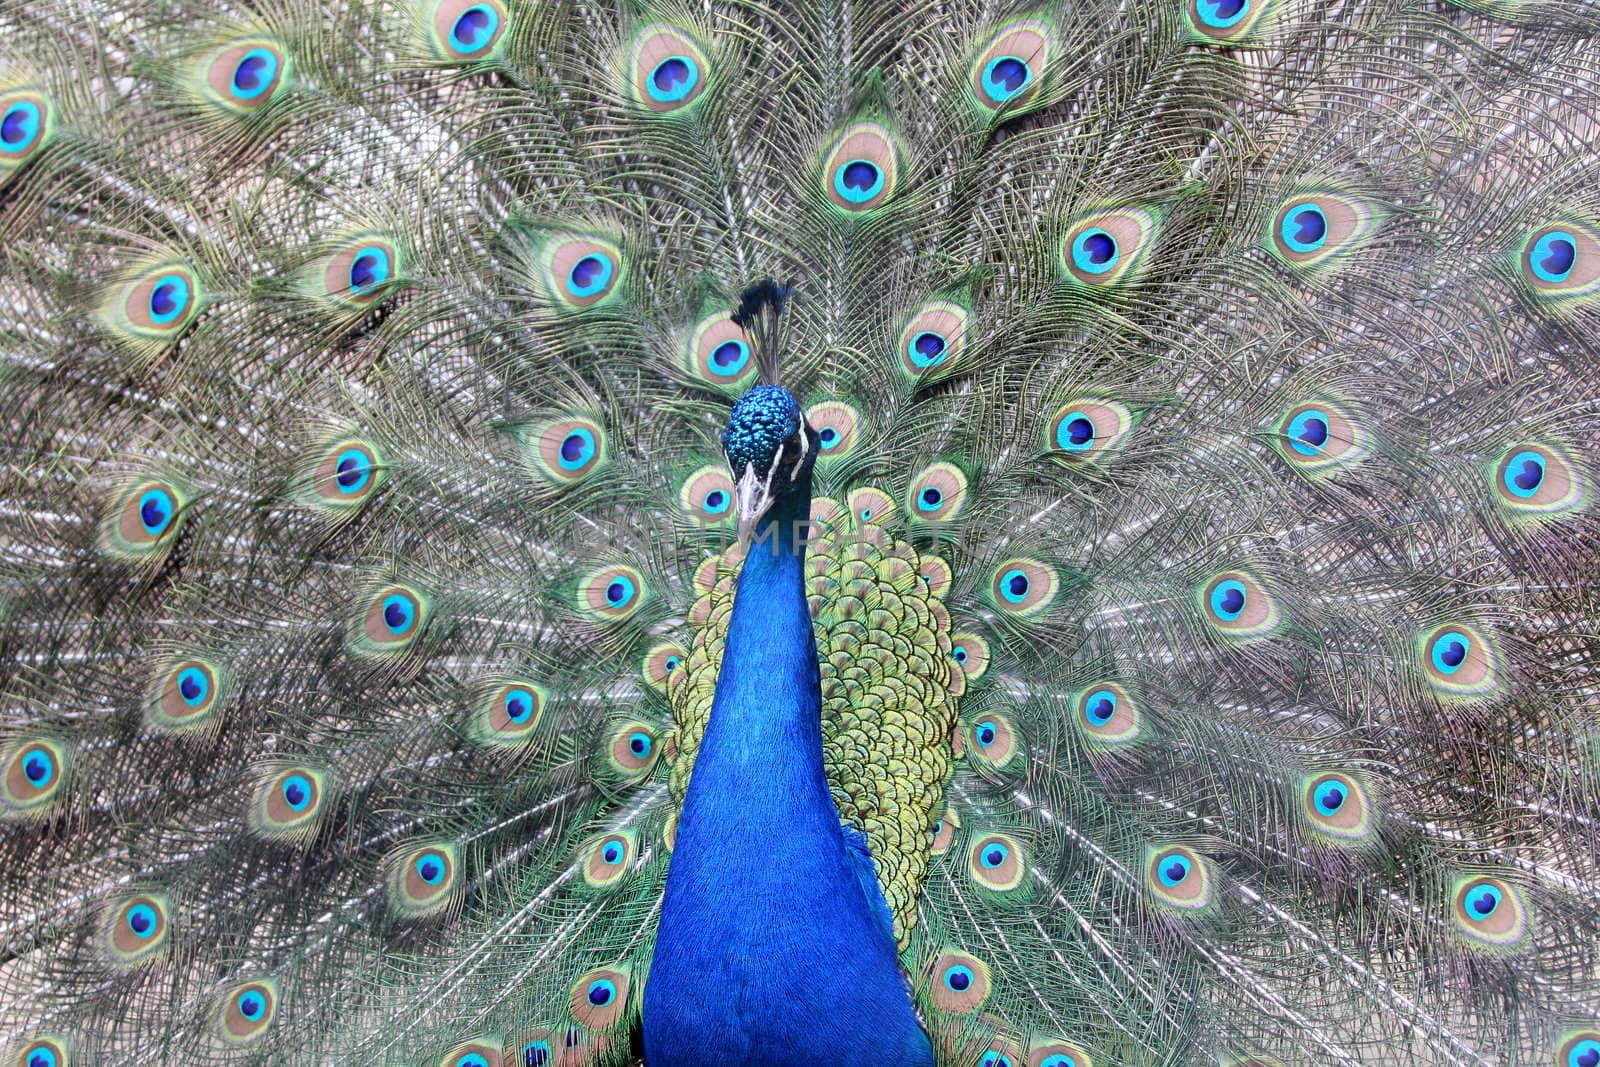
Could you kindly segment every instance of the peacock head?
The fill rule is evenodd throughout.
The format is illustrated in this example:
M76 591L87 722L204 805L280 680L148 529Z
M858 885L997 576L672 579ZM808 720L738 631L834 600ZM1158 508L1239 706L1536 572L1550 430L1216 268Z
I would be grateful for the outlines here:
M795 397L787 390L777 385L757 385L734 405L722 437L724 451L735 483L735 502L738 536L746 544L761 518L779 502L796 493L809 491L811 473L819 448L819 437L808 424Z

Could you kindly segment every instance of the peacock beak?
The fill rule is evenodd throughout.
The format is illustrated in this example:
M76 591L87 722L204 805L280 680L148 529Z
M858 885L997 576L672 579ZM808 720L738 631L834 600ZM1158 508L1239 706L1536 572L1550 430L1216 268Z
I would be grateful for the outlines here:
M753 464L747 464L743 473L737 477L735 488L735 503L738 540L741 548L747 548L758 522L772 506L774 499L771 490L772 472L763 475L757 472Z

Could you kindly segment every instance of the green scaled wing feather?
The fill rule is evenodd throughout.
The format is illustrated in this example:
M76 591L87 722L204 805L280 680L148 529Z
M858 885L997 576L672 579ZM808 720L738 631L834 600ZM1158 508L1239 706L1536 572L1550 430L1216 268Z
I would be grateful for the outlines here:
M740 557L719 430L757 373L756 341L731 317L747 284L793 278L782 374L820 440L807 591L821 659L826 767L841 822L865 835L914 999L942 1065L1595 1064L1600 1057L1600 709L1595 696L1600 406L1600 11L1589 1L1218 0L1022 5L873 0L803 2L12 0L0 22L0 1064L394 1063L486 1067L632 1063L678 812L710 710Z

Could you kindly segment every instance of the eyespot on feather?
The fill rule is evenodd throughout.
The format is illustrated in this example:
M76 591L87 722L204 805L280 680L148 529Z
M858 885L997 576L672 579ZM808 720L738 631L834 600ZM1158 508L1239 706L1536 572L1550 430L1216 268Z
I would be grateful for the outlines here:
M145 267L127 275L121 284L111 290L100 309L100 322L118 339L136 348L158 347L175 341L194 321L204 300L204 287L194 268L181 260L169 260Z
M701 98L709 85L710 67L703 48L685 31L667 24L655 24L644 28L635 35L629 54L630 82L635 102L648 110L662 114L687 109Z
M371 442L353 438L336 440L322 452L312 475L312 489L319 504L340 510L362 504L382 482L384 477L382 456Z
M966 750L970 759L985 763L999 769L1008 765L1017 754L1018 746L1012 723L1008 717L996 712L986 712L969 727L964 738Z
M1169 845L1146 849L1145 883L1147 891L1154 901L1164 906L1184 911L1199 911L1209 908L1213 902L1210 869L1203 857L1189 847L1180 845Z
M851 491L847 496L846 507L850 516L850 522L858 528L865 526L882 527L894 516L896 509L894 499L887 493L874 487L863 487Z
M502 1058L502 1052L499 1043L487 1038L476 1038L459 1043L451 1049L439 1063L439 1067L503 1067L511 1067Z
M1359 197L1330 190L1303 192L1287 200L1274 217L1268 243L1269 249L1277 259L1299 270L1313 270L1331 265L1331 261L1353 250L1376 232L1381 217L1373 204ZM1220 0L1225 3L1235 3L1239 0Z
M990 973L986 963L974 955L952 949L945 949L934 959L925 977L930 1001L939 1010L947 1013L964 1015L976 1012L987 1002L991 991Z
M708 465L693 472L684 482L679 492L679 504L700 525L709 526L727 522L734 513L734 483L725 467Z
M1277 425L1277 438L1274 442L1280 455L1294 467L1310 475L1325 473L1334 468L1350 464L1362 458L1365 452L1364 434L1358 425L1338 406L1328 401L1317 401L1295 405L1287 411Z
M703 319L696 325L686 350L686 368L693 377L714 388L730 393L741 393L753 380L758 368L750 338L743 328L733 321L727 312L719 312Z
M269 39L258 38L235 41L208 55L202 62L197 74L200 95L214 106L236 115L247 115L263 111L285 87L292 68L289 57L281 45Z
M1597 1067L1600 1063L1600 1029L1590 1027L1571 1031L1562 1035L1556 1047L1553 1063L1557 1067Z
M542 687L526 680L508 679L495 686L477 707L472 735L480 743L490 746L515 748L525 743L538 725L548 700L548 692Z
M535 468L550 484L560 487L572 485L582 481L602 468L607 460L607 438L601 425L593 419L578 414L548 421L537 425L528 436L529 452Z
M277 981L263 978L245 982L225 992L220 999L217 1014L217 1029L224 1042L236 1046L248 1045L261 1037L270 1027L276 1016L279 998Z
M982 111L1019 110L1034 101L1046 71L1052 38L1050 27L1045 23L1033 20L1020 20L1001 27L980 52L969 70L968 81L973 101Z
M408 586L396 584L381 588L369 601L361 626L361 645L365 650L381 652L397 651L409 645L421 632L429 616L430 602L422 593Z
M216 725L217 715L232 687L232 674L219 662L191 655L171 662L159 673L157 687L146 708L145 723L152 730L168 733L181 733L210 729Z
M672 675L683 667L687 654L681 645L675 642L664 642L651 648L647 654L643 666L643 674L648 684L662 692L666 692Z
M936 822L933 828L930 856L942 855L949 851L961 826L959 815L954 808L947 807L943 815Z
M1004 614L1021 619L1034 618L1049 609L1059 591L1059 578L1054 568L1040 561L1027 558L1012 558L1002 562L994 569L989 588L991 604Z
M1203 42L1237 45L1249 38L1273 10L1277 0L1186 0L1185 11L1194 37Z
M585 883L591 888L604 888L617 884L627 873L636 855L636 839L632 832L622 831L605 835L591 843L587 848L583 871Z
M850 213L865 212L884 206L893 197L898 176L898 150L893 136L886 127L873 122L860 122L849 127L836 138L826 155L822 170L823 193L836 209Z
M1418 653L1426 679L1438 695L1447 698L1477 698L1490 695L1499 687L1498 668L1498 654L1486 633L1472 625L1462 622L1436 626L1424 632L1418 640Z
M857 443L860 417L856 409L841 401L825 401L806 409L806 422L818 433L819 443L818 462L839 459L854 453Z
M451 842L435 841L404 848L390 856L388 863L387 885L391 910L400 918L419 918L436 914L452 906L459 898L460 883L457 849Z
M1078 694L1074 702L1074 725L1091 741L1101 745L1115 746L1128 743L1139 737L1143 727L1142 717L1137 702L1124 687L1114 682L1102 681L1088 686Z
M1600 229L1572 220L1542 226L1532 231L1523 243L1517 261L1518 274L1523 284L1534 297L1557 305L1570 301L1585 301L1600 296Z
M101 930L102 942L111 962L118 966L132 966L148 962L164 950L169 934L170 903L164 896L150 894L137 894L124 899L112 907Z
M991 651L988 642L979 635L969 632L959 632L951 635L952 648L951 657L970 681L978 681L987 671L991 658Z
M1128 409L1120 403L1105 399L1085 398L1068 403L1055 411L1047 423L1044 446L1059 458L1075 463L1097 460L1120 444L1132 425L1132 418Z
M254 832L264 837L300 841L315 831L323 811L327 779L320 769L307 765L287 765L271 768L258 785L250 810L249 825Z
M964 353L966 330L970 314L966 308L949 301L931 301L914 314L900 334L897 344L898 357L901 369L909 379L918 380L950 370L959 364Z
M1216 631L1233 640L1243 642L1267 636L1278 628L1282 620L1276 602L1256 578L1240 569L1219 572L1201 587L1199 605L1203 617Z
M950 522L959 517L966 503L968 484L966 475L955 464L939 462L926 467L914 477L908 489L905 502L907 514L917 523L938 524Z
M1508 448L1494 465L1491 476L1497 502L1507 514L1518 519L1546 519L1582 510L1587 496L1584 479L1566 454L1551 446L1534 442L1525 442Z
M643 777L655 763L660 748L656 729L646 724L636 721L625 723L613 733L608 748L609 763L617 773L628 778Z
M18 88L0 94L0 177L4 177L22 166L37 154L51 139L54 129L54 113L50 99L42 91L26 88Z
M500 48L510 23L510 10L501 0L430 0L422 5L430 43L438 58L449 63L474 62L492 58Z
M581 976L573 986L570 1001L572 1015L579 1024L591 1030L603 1030L613 1026L623 1017L629 993L630 973L627 968L606 967L593 970Z
M646 589L643 577L637 570L622 564L615 564L592 571L580 584L577 607L599 622L620 622L634 615L643 604Z
M1095 1067L1093 1060L1088 1053L1075 1044L1056 1038L1036 1039L1030 1048L1027 1061L1028 1067Z
M60 742L44 737L32 737L13 742L3 759L4 775L4 795L0 799L0 818L36 816L44 813L58 796L69 771L70 749Z
M165 481L150 480L135 484L118 498L111 517L103 530L101 544L108 551L123 558L138 559L171 545L183 523L187 500L177 486Z
M1468 943L1477 947L1500 951L1514 950L1523 946L1529 937L1529 915L1519 892L1507 880L1485 875L1458 877L1452 891L1452 914L1458 931Z
M1060 261L1064 279L1080 288L1103 289L1125 283L1135 276L1154 242L1159 226L1157 217L1149 211L1131 207L1096 212L1080 219L1070 226L1061 246Z
M335 251L323 259L317 272L320 283L319 296L340 305L355 308L364 308L378 301L398 283L404 264L399 244L388 236L377 233L355 235L346 241Z
M12 1067L72 1067L77 1061L73 1058L71 1047L65 1037L52 1035L46 1036L41 1035L28 1040L21 1047L15 1059L9 1061Z
M1317 837L1331 843L1349 845L1369 840L1375 828L1374 813L1364 783L1354 775L1340 772L1326 771L1304 776L1300 782L1300 813L1303 824Z
M619 249L612 243L595 237L570 236L551 240L544 249L543 260L547 293L560 306L572 311L587 310L608 301L618 290L624 275L624 265Z
M1008 892L1017 888L1021 883L1026 870L1024 851L1015 839L1005 834L991 833L976 839L969 850L967 869L968 875L980 886L996 892Z

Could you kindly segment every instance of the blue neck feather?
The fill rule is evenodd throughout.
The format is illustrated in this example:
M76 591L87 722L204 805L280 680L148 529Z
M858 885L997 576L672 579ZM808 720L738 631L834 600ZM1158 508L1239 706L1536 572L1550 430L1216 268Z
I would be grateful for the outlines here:
M679 821L655 950L644 998L644 1047L647 1065L878 1063L915 1067L932 1064L931 1047L916 1018L898 964L881 893L863 870L864 857L847 843L826 779L822 752L820 674L804 582L804 546L795 536L795 523L810 514L809 471L801 488L778 501L763 522L743 565L709 721Z

